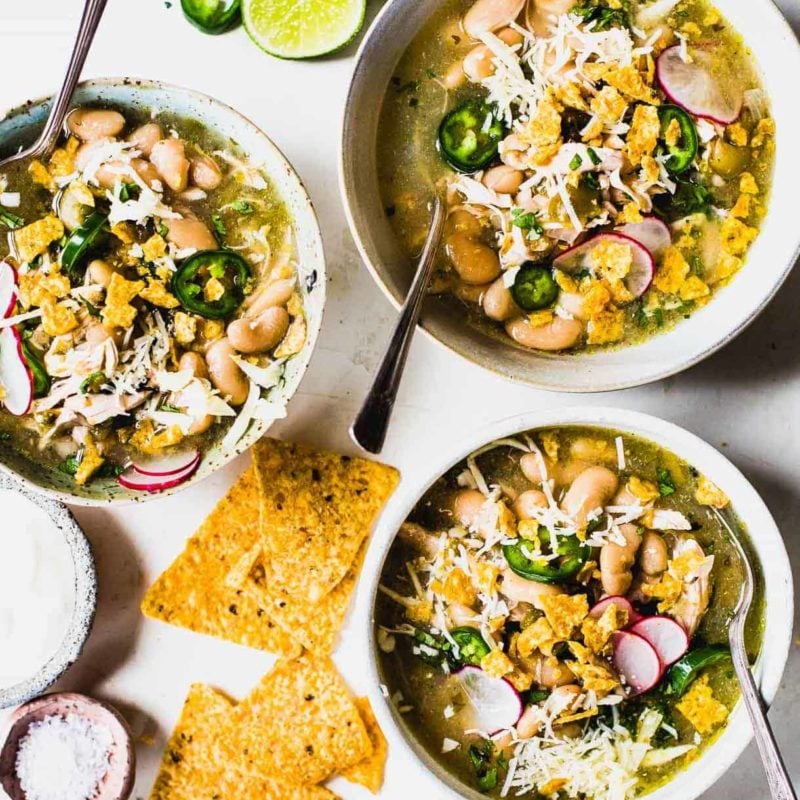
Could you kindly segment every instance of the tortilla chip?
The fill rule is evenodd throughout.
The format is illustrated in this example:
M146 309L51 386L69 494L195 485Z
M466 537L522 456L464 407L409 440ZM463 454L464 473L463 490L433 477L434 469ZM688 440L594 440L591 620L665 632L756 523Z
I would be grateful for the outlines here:
M342 581L353 563L379 512L397 484L400 476L395 469L375 462L315 450L309 447L265 438L253 447L254 464L261 490L261 520L263 545L271 554L273 581L289 596L306 598L315 604Z
M232 736L231 724L235 716L235 703L222 694L203 684L192 684L181 714L164 752L162 763L150 796L150 800L249 800L336 800L336 796L322 786L292 786L280 783L272 778L243 774L227 760L219 742Z
M317 784L334 773L350 767L367 758L373 749L366 727L347 688L330 659L304 653L299 658L279 661L273 669L237 708L234 718L233 758L246 753L245 769L249 774L257 769L260 774L281 775L285 772L298 784Z
M189 541L184 551L150 588L142 601L141 609L146 616L202 633L289 657L297 655L300 649L296 641L271 619L265 609L239 588L231 588L226 582L227 575L245 553L259 542L258 509L258 490L253 468L245 471Z
M349 768L340 771L341 775L349 781L365 786L370 792L377 795L382 787L388 747L387 742L379 726L367 696L355 700L356 705L367 729L373 748L373 752L371 756Z
M368 545L365 541L360 548L350 569L341 582L316 605L305 598L293 597L281 589L273 579L271 564L271 555L259 548L257 552L248 552L229 575L228 580L231 585L241 589L261 607L265 609L270 617L301 645L318 655L328 654L333 651L359 577Z

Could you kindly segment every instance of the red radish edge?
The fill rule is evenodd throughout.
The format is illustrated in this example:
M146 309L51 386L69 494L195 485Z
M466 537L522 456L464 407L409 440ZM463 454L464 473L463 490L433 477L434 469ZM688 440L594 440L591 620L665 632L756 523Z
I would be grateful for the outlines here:
M670 101L695 116L723 125L734 123L740 117L743 104L743 98L741 98L736 108L730 107L730 114L720 113L715 109L713 113L700 102L696 103L686 100L680 96L680 92L666 74L669 68L677 66L682 70L693 70L697 73L702 72L706 80L713 81L712 76L700 65L696 63L685 64L680 56L680 45L675 45L663 51L656 61L656 76L658 83Z
M625 285L635 297L639 297L645 293L652 283L655 273L655 262L652 254L643 244L630 236L619 232L599 233L590 239L565 251L553 261L553 266L569 274L585 266L579 257L588 252L597 244L600 239L609 237L617 240L621 240L631 246L634 255L631 270L624 280Z
M638 242L649 251L655 262L661 262L667 249L672 244L672 236L669 226L662 220L655 216L645 216L641 222L633 223L628 223L618 228L615 232L633 239Z
M647 640L657 652L660 659L665 666L669 666L679 659L689 649L689 639L683 627L670 617L656 615L640 619L636 624L631 627L631 632Z
M154 493L166 490L179 485L192 476L199 466L201 460L199 452L194 461L185 469L176 473L159 477L141 474L133 466L126 469L117 479L121 486L129 489Z
M664 667L656 650L648 640L630 631L617 631L612 635L613 649L613 663L616 670L625 679L625 684L633 690L633 696L641 694L651 689L659 683L664 671Z
M199 455L199 451L195 450L190 450L141 463L132 462L132 466L135 471L145 476L158 477L165 477L174 475L187 469L194 464Z
M0 383L6 392L1 402L10 413L16 416L23 416L29 412L33 399L33 376L23 355L21 336L14 327L9 326L0 330Z
M4 319L10 316L16 305L17 299L18 276L14 266L5 260L0 263L0 318Z
M628 627L642 619L642 615L637 612L630 601L626 597L619 595L610 595L599 600L590 610L589 616L594 619L599 619L607 607L612 604L618 605L626 611L628 615Z
M520 694L505 678L496 678L488 675L478 666L468 665L461 668L455 675L459 680L465 693L478 714L478 718L482 716L481 709L465 686L466 678L471 675L490 685L497 691L503 692L509 707L508 717L500 722L494 721L494 725L489 726L490 729L486 731L490 736L515 726L523 714L524 706ZM497 716L497 708L489 710L493 710Z

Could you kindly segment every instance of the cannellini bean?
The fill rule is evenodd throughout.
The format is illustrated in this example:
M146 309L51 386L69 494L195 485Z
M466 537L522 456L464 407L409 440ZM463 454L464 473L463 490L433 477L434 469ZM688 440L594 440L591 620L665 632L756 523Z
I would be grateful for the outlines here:
M469 284L459 280L453 287L452 291L454 295L463 301L470 304L480 305L483 297L491 284Z
M268 308L275 306L282 306L286 305L294 292L296 285L296 280L292 278L277 280L267 285L262 289L256 291L249 299L246 312L248 316L257 316Z
M180 249L215 250L218 246L217 241L207 226L199 220L187 217L180 219L170 219L164 220L164 224L168 229L167 240L175 245Z
M574 683L575 676L566 664L540 653L532 658L534 665L533 672L536 683L545 688L553 688Z
M398 532L398 538L418 552L431 560L435 557L439 549L439 538L420 525L406 521L401 526Z
M156 142L151 151L150 160L168 187L174 192L178 193L187 189L190 164L185 152L185 144L181 139L167 138Z
M464 85L466 78L461 61L456 61L446 71L443 78L443 84L447 90L452 91L457 89Z
M663 537L659 534L651 530L647 530L642 537L639 553L639 562L644 573L648 576L652 577L659 576L667 569L668 561L668 551L666 543Z
M137 128L127 137L127 141L133 144L136 149L144 156L149 158L153 148L157 142L163 139L164 135L161 126L152 122L144 124Z
M283 339L289 326L290 318L285 308L278 306L265 309L258 317L245 317L232 321L227 328L227 337L234 349L242 353L248 354L263 353L273 348Z
M520 519L534 519L536 510L548 507L548 502L544 493L538 490L528 490L521 493L513 503L512 508L516 516Z
M192 184L206 191L212 191L222 182L222 172L219 166L213 159L206 155L193 156L190 160L190 177Z
M615 473L603 466L592 466L582 472L574 479L561 503L562 509L577 521L579 525L584 525L590 512L599 508L603 508L614 495L618 487L618 479Z
M479 219L474 215L468 211L462 209L453 212L448 216L447 223L447 227L448 235L455 233L463 233L473 238L479 237L482 231L482 225Z
M67 119L67 124L70 131L84 142L94 142L106 138L115 137L125 128L125 118L117 111L102 109L79 108L70 113Z
M513 601L529 603L538 609L542 610L541 598L545 596L553 596L563 594L565 590L554 584L548 584L535 581L530 581L517 575L508 568L501 573L502 580L499 590L501 594Z
M502 275L491 284L482 297L482 305L485 315L493 320L500 322L522 315L523 313L514 300L510 290L505 284Z
M463 61L463 70L466 76L474 83L478 83L494 74L496 70L495 55L487 45L478 45L467 54ZM512 28L505 28L496 34L499 39L510 46L520 45L524 40L524 36Z
M518 192L524 178L524 174L520 171L504 164L492 168L486 171L483 177L482 182L489 188L500 194L509 194L513 195Z
M602 587L606 595L625 595L631 587L633 577L631 569L635 562L636 554L641 542L641 538L635 525L629 524L624 524L619 527L626 541L624 546L611 541L606 542L601 548L599 560Z
M632 506L639 505L641 501L629 490L627 482L624 486L622 486L613 498L613 505L624 506Z
M465 15L463 19L463 28L472 38L477 39L484 33L506 26L517 18L526 4L526 0L477 0Z
M571 483L579 474L592 465L586 462L577 460L571 460L564 463L555 463L543 455L544 464L546 471L546 475L542 473L541 466L539 459L533 452L522 456L520 460L520 466L523 473L530 482L539 485L545 479L552 479L558 487Z
M450 603L447 607L447 614L451 623L455 627L474 625L478 618L474 610L460 603Z
M88 265L87 270L90 282L94 284L98 284L104 288L107 288L115 271L113 267L107 262L101 259L95 259Z
M141 179L152 189L158 189L161 182L159 172L152 163L144 159L136 158L131 160L131 165Z
M475 489L465 489L458 492L455 496L453 502L453 512L456 519L459 523L466 528L471 528L476 522L484 504L486 499L482 493Z
M583 332L583 324L578 320L555 317L551 322L544 325L533 327L526 317L517 317L506 322L505 327L507 334L515 341L525 347L547 351L558 351L568 349L577 343Z
M119 183L131 182L129 165L120 161L110 161L100 166L96 171L95 177L99 185L104 188L112 189ZM136 158L131 160L130 166L145 183L152 189L158 188L161 182L160 174L151 163L143 159Z
M490 247L461 232L449 235L446 245L446 251L448 256L459 276L466 284L485 284L491 282L500 275L501 269L497 253Z
M529 0L527 7L526 20L527 26L538 36L547 36L556 18L570 11L575 4L576 0Z
M121 339L123 333L120 329L110 328L99 322L93 322L86 328L85 335L85 341L93 346L100 344L109 339L114 340L117 344L121 343Z
M540 708L534 705L527 708L522 715L516 725L516 731L518 739L526 739L531 738L537 734L541 728L542 712Z
M232 358L235 352L227 338L223 337L212 343L206 351L206 361L211 382L233 406L240 406L245 402L249 391L249 381L243 372Z
M187 370L191 371L194 377L209 380L209 374L206 362L202 355L196 352L188 351L183 354L179 360L178 365L179 370ZM188 430L188 435L198 435L207 431L213 424L215 420L214 416L208 414L199 419L195 420Z

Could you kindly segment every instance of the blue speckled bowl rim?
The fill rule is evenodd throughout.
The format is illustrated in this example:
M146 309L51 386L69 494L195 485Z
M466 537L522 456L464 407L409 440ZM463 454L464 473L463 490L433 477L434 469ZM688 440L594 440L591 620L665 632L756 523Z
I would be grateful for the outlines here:
M71 512L63 503L26 488L22 483L8 475L0 473L0 490L9 490L20 494L46 513L64 536L72 557L75 577L75 605L71 621L64 638L56 653L31 678L6 688L0 688L0 708L20 705L41 694L61 677L79 658L93 625L97 602L97 575L95 562L90 543Z

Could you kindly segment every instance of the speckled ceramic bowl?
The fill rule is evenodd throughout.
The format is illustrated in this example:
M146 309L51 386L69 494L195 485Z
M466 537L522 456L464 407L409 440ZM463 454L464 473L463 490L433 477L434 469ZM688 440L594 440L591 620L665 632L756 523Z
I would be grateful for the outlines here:
M168 108L174 114L202 121L211 130L235 141L253 162L263 165L292 217L298 252L299 285L304 294L308 328L304 350L287 362L285 381L273 390L269 398L285 405L296 391L309 363L322 321L326 284L325 262L319 225L309 197L296 172L266 134L232 108L210 97L191 90L153 81L108 78L86 81L80 85L74 96L74 105L107 104L121 109ZM94 481L83 487L75 486L69 477L0 446L0 469L17 475L27 486L63 501L81 505L100 505L124 502L144 501L176 492L203 479L246 450L265 433L269 426L269 422L256 422L234 448L225 449L218 445L206 451L196 473L181 485L158 494L128 490L114 480ZM29 102L9 112L0 122L0 156L15 151L22 144L30 143L42 126L49 110L49 98Z
M12 477L0 473L0 490L14 491L24 496L47 514L64 536L72 557L75 579L75 603L71 621L59 648L38 672L23 682L4 688L0 688L0 708L17 705L39 695L49 687L78 659L91 630L95 613L97 598L97 577L91 545L69 509L54 499L39 496Z
M16 773L16 760L20 743L33 723L52 716L76 715L96 725L105 727L112 737L108 772L99 785L91 800L127 800L132 791L135 778L135 752L130 732L124 718L110 705L84 695L69 693L55 693L40 698L20 707L11 717L8 735L0 753L0 784L12 800L27 800Z

